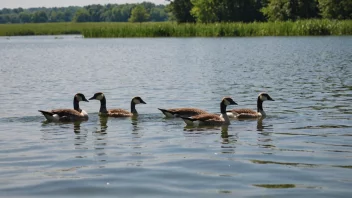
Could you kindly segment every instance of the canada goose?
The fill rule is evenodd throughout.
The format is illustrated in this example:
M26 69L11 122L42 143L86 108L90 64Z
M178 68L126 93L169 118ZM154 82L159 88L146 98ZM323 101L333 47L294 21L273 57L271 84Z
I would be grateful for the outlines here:
M56 122L60 121L62 122L81 121L88 120L88 114L83 110L79 108L79 102L82 101L89 102L82 93L78 93L74 96L73 103L74 109L57 109L49 111L37 110L42 113L48 121L52 121Z
M135 105L138 104L146 104L139 96L132 98L131 103L131 112L128 111L123 109L113 109L107 110L106 105L106 100L105 95L101 92L97 92L99 93L95 93L94 96L89 99L90 100L99 100L101 104L100 106L99 115L111 117L127 117L138 116L138 112L136 110Z
M266 114L263 109L263 102L267 100L274 101L268 94L263 92L264 93L260 93L257 100L257 111L256 111L249 109L236 109L228 110L227 113L229 117L232 117L240 119L247 119L254 118L265 117L266 115Z
M224 125L222 124L229 125L230 123L230 121L227 115L226 111L226 107L229 105L237 105L237 103L230 97L224 97L221 102L220 105L220 107L221 115L215 114L208 114L210 113L197 115L196 116L186 117L181 116L181 117L185 122L188 125Z
M207 114L209 113L201 109L195 108L178 108L164 109L158 108L165 116L169 118L180 117L188 117L203 114Z

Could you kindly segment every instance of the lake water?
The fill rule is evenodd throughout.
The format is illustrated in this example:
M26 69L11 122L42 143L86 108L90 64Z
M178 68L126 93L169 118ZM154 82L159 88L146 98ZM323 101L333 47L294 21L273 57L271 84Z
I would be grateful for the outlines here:
M247 38L163 38L129 39L84 39L79 36L43 36L39 37L0 37L0 108L0 197L46 197L50 196L81 197L211 197L217 196L244 197L352 197L352 37L269 37ZM264 102L264 108L269 116L263 120L233 121L228 128L187 128L181 119L165 119L157 108L186 107L197 107L213 112L219 112L219 104L223 96L231 96L242 107L256 109L256 97L262 91L268 92L275 101ZM56 108L71 108L74 94L81 91L88 98L98 91L105 92L108 108L129 108L131 97L138 95L148 104L136 106L140 115L138 119L122 118L100 119L98 115L99 101L82 102L80 107L90 114L87 122L59 124L44 122L44 118L37 110L50 110Z

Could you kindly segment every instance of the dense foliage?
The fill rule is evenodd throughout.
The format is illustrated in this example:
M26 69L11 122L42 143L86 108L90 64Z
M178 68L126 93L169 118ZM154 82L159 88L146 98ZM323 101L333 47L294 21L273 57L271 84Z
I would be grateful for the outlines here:
M352 0L170 0L170 9L178 22L190 22L193 20L203 23L216 22L242 22L265 21L280 21L308 19L316 18L337 19L352 19Z
M147 1L139 4L111 4L101 5L95 4L82 7L42 8L36 8L24 9L20 8L12 9L3 8L0 12L0 23L32 23L55 22L127 22L129 21L134 22L157 21L175 20L180 23L186 22L189 23L198 22L202 23L225 22L243 22L266 21L293 21L297 20L318 18L327 19L337 19L341 20L348 19L352 19L352 0L165 0L170 3L167 5L156 5Z
M0 10L0 23L33 23L56 22L120 22L135 21L135 20L132 16L134 8L139 7L134 11L134 16L141 15L138 11L147 12L143 14L146 18L142 21L168 21L168 15L165 5L155 5L154 3L146 2L138 4L111 4L101 5L97 4L80 7L74 6L56 8L58 7L50 8L33 8L25 9L21 8L11 9L4 8Z

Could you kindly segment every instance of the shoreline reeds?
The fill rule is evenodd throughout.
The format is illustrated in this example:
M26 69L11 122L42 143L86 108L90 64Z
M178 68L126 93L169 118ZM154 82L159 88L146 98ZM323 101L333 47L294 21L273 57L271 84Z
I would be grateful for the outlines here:
M307 20L279 22L228 23L192 24L194 23L180 24L169 22L126 23L110 23L106 22L92 23L53 23L31 24L0 24L0 36L15 36L38 35L80 34L87 38L110 38L133 37L241 37L264 36L312 36L335 35L352 35L352 20Z

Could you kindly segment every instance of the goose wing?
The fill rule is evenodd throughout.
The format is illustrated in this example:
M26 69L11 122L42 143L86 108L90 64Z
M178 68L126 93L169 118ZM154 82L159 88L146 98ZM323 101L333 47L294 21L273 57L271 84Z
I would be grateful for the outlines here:
M186 117L188 117L202 114L206 114L209 113L201 109L195 108L174 108L170 109L159 109L164 112L164 111L169 113L177 117L183 116Z
M247 109L243 108L244 109L235 109L229 110L226 112L231 112L237 114L257 114L257 112L251 109Z
M122 109L111 109L109 110L108 111L108 116L113 117L129 117L133 115L132 113L126 110Z
M214 114L202 114L198 115L190 117L191 119L195 121L196 120L203 122L222 122L223 120L224 119L219 116L220 115Z
M259 113L255 112L254 114L247 113L243 113L236 116L236 118L241 119L246 119L257 118L261 116Z
M52 110L51 113L56 114L60 117L82 117L82 116L81 112L77 111L73 109L54 109L56 110Z
M68 122L76 120L84 120L88 119L88 117L83 115L82 113L73 109L54 109L56 110L46 111L38 110L50 121L59 121Z

